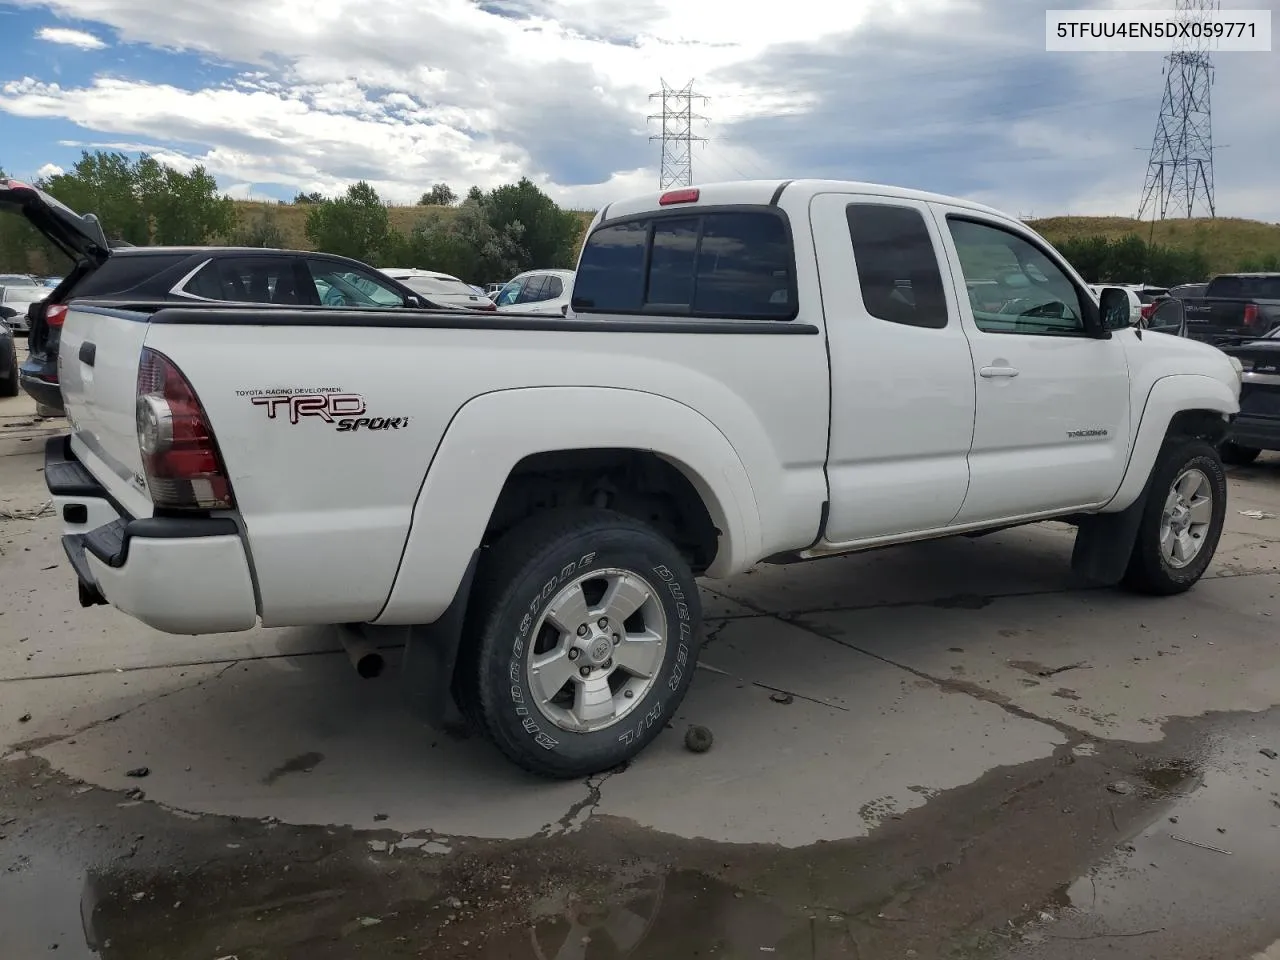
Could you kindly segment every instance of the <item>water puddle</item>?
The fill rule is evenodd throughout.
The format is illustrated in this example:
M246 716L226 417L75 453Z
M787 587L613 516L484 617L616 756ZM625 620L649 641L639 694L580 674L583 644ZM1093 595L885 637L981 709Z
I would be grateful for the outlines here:
M1246 960L1264 951L1280 937L1280 918L1274 909L1274 891L1280 888L1280 762L1270 756L1272 743L1280 743L1280 723L1247 718L1233 721L1223 735L1214 738L1208 758L1168 760L1140 769L1141 789L1156 799L1165 798L1156 819L1138 834L1120 842L1114 852L1068 886L1061 904L1046 904L1021 932L1022 942L1009 956L1053 960L1076 960L1084 940L1090 943L1090 956L1150 960Z
M0 938L3 942L0 952L6 957L25 958L56 956L62 960L80 960L99 956L87 943L85 922L80 908L84 871L78 866L63 862L38 851L17 849L5 851L0 863Z

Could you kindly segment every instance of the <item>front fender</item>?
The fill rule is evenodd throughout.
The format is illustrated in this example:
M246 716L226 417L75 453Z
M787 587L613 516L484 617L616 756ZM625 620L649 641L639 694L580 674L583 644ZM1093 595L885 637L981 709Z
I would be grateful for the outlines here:
M1224 419L1239 412L1238 398L1224 382L1214 377L1196 374L1177 374L1163 377L1153 383L1144 404L1124 477L1116 494L1102 511L1108 513L1121 511L1132 504L1141 494L1158 456L1173 418L1180 412L1196 410L1210 411L1222 415Z
M374 622L381 625L431 623L449 606L483 534L511 469L524 458L537 453L596 448L628 448L651 451L668 460L690 480L722 533L716 560L707 572L716 578L745 569L759 558L762 543L761 520L750 478L739 456L724 434L700 412L669 398L634 390L590 387L546 387L496 391L471 399L454 416L431 462L414 507L409 535L387 603Z

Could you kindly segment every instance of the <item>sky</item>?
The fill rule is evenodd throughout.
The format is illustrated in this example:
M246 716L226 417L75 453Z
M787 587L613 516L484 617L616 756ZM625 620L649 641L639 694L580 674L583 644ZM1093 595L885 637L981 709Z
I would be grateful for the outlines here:
M145 151L181 169L201 163L232 197L289 199L302 190L333 194L364 178L389 202L412 202L434 183L447 182L458 194L530 177L561 204L589 210L621 197L658 190L660 154L651 92L693 81L699 99L693 162L695 181L819 177L880 182L972 198L1020 216L1136 214L1164 83L1160 53L1046 53L1045 8L1172 9L1172 0L1026 2L1012 0L502 0L0 0L0 164L9 174L32 177L68 170L83 150ZM1216 53L1213 104L1217 213L1279 222L1280 57L1277 53ZM1230 7L1280 11L1280 0L1224 0Z

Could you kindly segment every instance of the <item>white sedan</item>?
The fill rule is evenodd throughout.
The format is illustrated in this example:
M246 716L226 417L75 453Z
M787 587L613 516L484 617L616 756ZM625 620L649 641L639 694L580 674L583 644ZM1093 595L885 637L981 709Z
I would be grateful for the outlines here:
M517 276L507 283L493 298L499 312L567 315L573 288L575 273L570 270L545 269L528 271Z
M402 283L432 301L446 307L490 311L495 309L492 301L482 293L460 279L448 274L414 268L388 268L379 271L389 277Z

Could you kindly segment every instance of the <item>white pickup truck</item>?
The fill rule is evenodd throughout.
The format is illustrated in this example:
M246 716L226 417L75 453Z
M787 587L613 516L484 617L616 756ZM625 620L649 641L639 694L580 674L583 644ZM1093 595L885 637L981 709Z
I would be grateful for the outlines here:
M693 675L702 630L697 577L728 578L762 562L785 563L1059 518L1079 525L1072 563L1084 576L1153 594L1175 594L1194 585L1212 558L1223 526L1228 486L1216 448L1238 408L1241 369L1213 346L1135 329L1126 293L1104 288L1098 301L1060 254L1018 220L965 200L861 183L790 181L713 184L611 203L590 224L567 317L458 314L417 310L74 301L64 321L59 366L71 433L48 444L46 473L85 605L106 602L165 632L191 634L320 623L359 625L366 638L400 634L414 691L445 724L453 703L513 761L545 776L576 777L611 768L634 756L672 719ZM86 262L102 256L90 229L79 241ZM64 216L53 223L65 247L75 223ZM11 198L8 206L36 210L36 199Z

